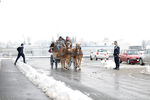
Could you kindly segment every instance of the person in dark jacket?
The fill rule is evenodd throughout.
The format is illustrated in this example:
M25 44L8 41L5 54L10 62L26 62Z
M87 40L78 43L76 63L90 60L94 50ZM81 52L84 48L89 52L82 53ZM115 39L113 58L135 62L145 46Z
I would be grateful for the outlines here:
M52 53L54 50L55 42L53 40L50 45L49 52L50 53Z
M115 70L119 70L120 64L119 57L120 51L120 47L118 45L117 41L114 41L114 46L115 44L114 50L114 54L113 52L114 59L116 66L114 69Z
M23 57L23 61L25 64L25 56L23 51L24 47L24 46L23 42L20 47L17 48L18 54L18 55L14 64L15 66L17 62L21 55Z

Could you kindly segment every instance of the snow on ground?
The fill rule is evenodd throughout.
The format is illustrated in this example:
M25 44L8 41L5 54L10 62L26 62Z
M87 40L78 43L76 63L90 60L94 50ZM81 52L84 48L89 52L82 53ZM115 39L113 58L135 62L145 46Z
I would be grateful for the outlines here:
M121 69L128 69L133 68L131 69L136 68L147 68L147 71L150 72L150 68L149 70L150 67L138 65L138 64L135 66L134 66L131 64L121 63L120 66ZM101 60L103 61L100 61L103 66L104 67L110 69L116 68L114 67L116 66L114 61L112 60L106 60L106 63L105 60Z
M1 68L1 58L0 60L0 70Z
M146 67L146 70L142 70L141 73L148 74L150 74L150 66L148 65L144 66Z
M146 70L149 74L150 72L150 66L146 66Z
M107 61L103 60L102 59L101 64L106 68L111 69L115 67L115 65L114 61L110 60L105 60Z
M19 70L35 85L39 88L42 89L43 92L49 97L55 100L92 100L91 98L77 90L73 90L70 88L66 86L66 84L60 81L55 80L54 78L38 72L33 68L30 65L26 64L23 63L18 61L17 65L16 65ZM13 61L14 63L14 60Z

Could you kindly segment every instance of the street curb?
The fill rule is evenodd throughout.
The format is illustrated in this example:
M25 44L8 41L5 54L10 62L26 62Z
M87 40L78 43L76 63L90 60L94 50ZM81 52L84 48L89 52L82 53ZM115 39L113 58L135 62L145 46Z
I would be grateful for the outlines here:
M1 58L0 60L0 71L1 69Z

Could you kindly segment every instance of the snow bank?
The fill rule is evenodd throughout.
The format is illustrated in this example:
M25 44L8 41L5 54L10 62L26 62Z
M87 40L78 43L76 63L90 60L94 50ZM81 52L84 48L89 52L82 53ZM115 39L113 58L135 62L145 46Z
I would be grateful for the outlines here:
M115 68L116 65L115 65L114 61L110 60L106 60L106 63L105 60L102 60L101 63L103 66L104 67L110 69Z
M53 100L92 100L91 98L77 90L73 90L70 88L66 86L66 84L60 81L56 81L53 77L47 76L44 74L38 72L33 68L29 65L25 64L21 62L18 62L17 65L16 65L19 70L27 77L28 77L29 80L33 82L32 83L42 90L48 97L53 98Z
M145 66L146 68L146 72L149 73L150 73L150 66Z
M0 70L1 68L1 58L0 60Z
M140 72L143 74L150 74L150 66L146 65L145 67L144 65L145 69Z

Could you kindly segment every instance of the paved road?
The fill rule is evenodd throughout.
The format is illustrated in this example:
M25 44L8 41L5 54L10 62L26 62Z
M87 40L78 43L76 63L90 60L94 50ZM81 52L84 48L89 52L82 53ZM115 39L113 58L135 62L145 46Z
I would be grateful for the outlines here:
M141 65L133 65L121 64L122 68L118 71L117 71L110 69L105 69L100 62L101 61L91 61L87 59L84 59L82 65L82 69L81 71L77 71L73 70L73 67L70 71L66 70L62 70L60 67L57 69L52 69L50 68L49 59L31 59L27 62L40 72L43 72L47 74L48 75L53 76L56 80L60 80L64 82L69 86L74 89L75 89L79 90L93 98L95 100L150 100L150 75L142 74L140 72L145 69L140 66Z
M11 60L6 59L1 61L0 78L0 100L50 100L41 90L36 87L21 73L19 71L13 64Z

